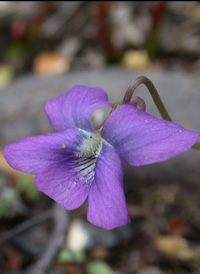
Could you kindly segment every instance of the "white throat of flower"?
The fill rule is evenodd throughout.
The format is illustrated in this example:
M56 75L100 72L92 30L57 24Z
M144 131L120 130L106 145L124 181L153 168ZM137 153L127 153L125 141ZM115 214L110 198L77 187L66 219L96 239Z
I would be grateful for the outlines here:
M77 168L80 175L80 180L89 181L90 181L94 178L95 172L95 166L97 158L101 151L102 147L102 138L101 136L98 132L92 133L87 132L86 137L81 144L77 149L77 151L75 154L77 157Z

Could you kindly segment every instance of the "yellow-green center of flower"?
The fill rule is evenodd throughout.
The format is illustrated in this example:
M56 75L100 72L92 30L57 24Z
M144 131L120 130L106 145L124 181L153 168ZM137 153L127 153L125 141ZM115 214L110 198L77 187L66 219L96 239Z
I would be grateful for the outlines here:
M101 135L97 132L93 133L87 133L86 137L83 141L79 148L78 147L78 152L75 154L79 157L88 157L86 158L93 157L93 155L96 159L99 154L101 150L102 146L102 139Z

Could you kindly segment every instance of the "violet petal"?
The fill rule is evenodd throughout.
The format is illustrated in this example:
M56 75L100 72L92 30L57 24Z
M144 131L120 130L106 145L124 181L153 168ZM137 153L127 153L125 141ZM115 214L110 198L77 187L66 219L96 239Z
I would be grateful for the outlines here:
M168 160L190 149L197 140L200 135L199 133L185 129L181 126L175 123L160 119L142 111L133 106L125 104L126 105L119 106L110 116L106 122L101 132L102 137L106 139L117 150L120 155L129 165L136 166L140 166L163 161Z
M130 221L127 208L126 200L124 195L123 182L123 167L122 162L117 152L114 148L104 141L102 149L97 159L95 170L95 180L92 185L89 193L88 200L88 216L87 214L88 221L97 226L109 230L121 226L127 225Z
M4 150L4 156L7 161L13 168L24 172L29 173L35 174L40 171L45 167L53 162L60 161L66 159L66 155L69 155L75 151L77 147L81 144L85 136L85 132L79 129L73 128L60 133L54 133L43 135L28 137L14 143L7 145Z
M90 188L93 181L93 177L89 178L88 177L84 177L80 174L80 170L79 166L76 161L76 158L72 157L73 158L54 163L44 168L41 172L36 175L35 180L35 186L38 190L42 192L69 210L75 209L81 206L85 201L88 195Z
M83 129L89 131L93 131L91 124L91 117L94 111L99 108L106 106L113 106L113 104L108 101L108 97L106 93L103 89L99 88L94 88L83 86L75 85L77 86L72 87L69 91L56 98L50 100L46 103L45 108L47 115L52 127L58 131L62 131L67 129L71 127L75 127Z

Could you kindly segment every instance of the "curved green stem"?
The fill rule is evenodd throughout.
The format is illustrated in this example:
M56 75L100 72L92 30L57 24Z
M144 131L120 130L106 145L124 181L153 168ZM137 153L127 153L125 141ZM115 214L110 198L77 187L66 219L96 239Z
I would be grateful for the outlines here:
M154 85L148 78L144 76L141 76L135 79L130 85L127 90L123 100L123 104L129 104L132 96L135 90L140 84L144 84L146 86L150 93L157 108L163 119L173 122L165 107ZM194 149L200 150L200 143L196 142L192 147Z

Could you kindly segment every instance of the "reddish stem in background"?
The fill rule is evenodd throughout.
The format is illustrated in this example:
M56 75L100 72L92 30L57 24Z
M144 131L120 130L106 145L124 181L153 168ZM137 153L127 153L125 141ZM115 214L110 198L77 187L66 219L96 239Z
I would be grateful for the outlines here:
M168 2L166 1L160 1L158 2L157 2L154 11L153 9L152 18L152 24L151 31L152 33L156 33L158 29L158 27L163 16L167 6Z
M116 49L112 42L111 38L111 34L108 18L109 9L112 4L112 2L98 1L96 2L97 12L97 17L98 31L98 35L100 43L104 48L105 49L107 54L112 57L117 58L118 54Z
M40 32L41 27L43 23L50 15L54 10L55 8L55 1L41 1L40 6L38 13L32 21L31 24L30 28L32 33L36 33Z
M165 12L168 2L164 1L164 2L159 1L161 2L157 2L151 14L152 19L151 24L147 38L147 43L146 45L149 56L152 58L156 56L159 50L159 41L158 34L159 28Z

